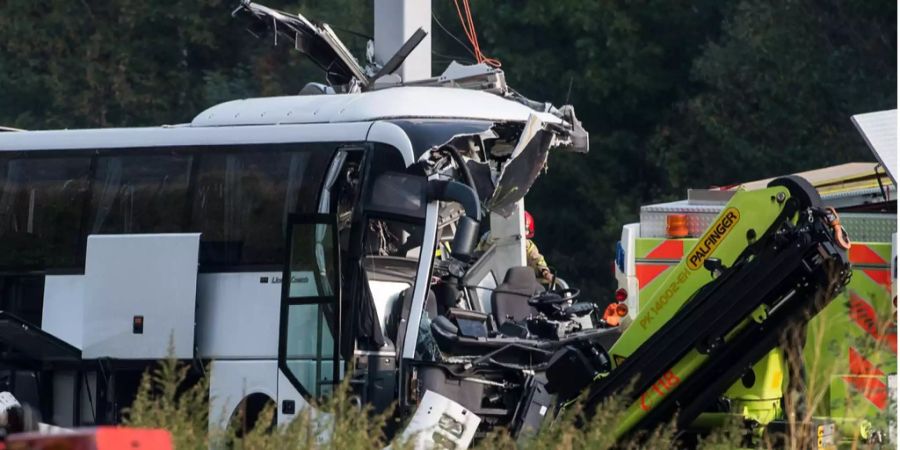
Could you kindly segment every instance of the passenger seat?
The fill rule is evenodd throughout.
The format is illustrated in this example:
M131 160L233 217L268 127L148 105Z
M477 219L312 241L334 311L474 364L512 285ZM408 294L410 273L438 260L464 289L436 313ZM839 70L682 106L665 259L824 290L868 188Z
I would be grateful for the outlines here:
M543 286L536 280L534 270L528 266L523 267L513 267L508 270L502 283L496 288L491 297L493 315L498 326L508 321L518 322L537 314L537 310L528 304L528 300L533 296L544 291Z

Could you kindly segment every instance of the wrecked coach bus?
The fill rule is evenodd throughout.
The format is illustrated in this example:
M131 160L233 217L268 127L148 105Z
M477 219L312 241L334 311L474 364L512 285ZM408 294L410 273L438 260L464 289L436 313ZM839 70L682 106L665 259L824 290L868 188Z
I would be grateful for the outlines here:
M44 421L61 426L116 423L131 400L143 370L169 355L210 368L210 426L223 425L244 401L254 411L269 401L277 405L277 423L290 421L314 398L326 397L341 380L349 377L355 398L380 410L395 401L411 415L426 391L441 392L452 374L442 371L427 322L451 315L476 328L489 318L499 323L512 312L493 292L536 282L523 276L522 199L553 149L586 151L586 137L570 109L539 111L499 95L460 88L402 86L353 94L297 96L239 100L212 107L187 124L149 128L7 132L0 136L0 342L6 350L3 372L15 397L40 409ZM446 395L488 420L508 422L517 405L511 399L527 380L474 379ZM586 310L547 322L548 326L589 333L593 327ZM490 239L474 250L489 228Z

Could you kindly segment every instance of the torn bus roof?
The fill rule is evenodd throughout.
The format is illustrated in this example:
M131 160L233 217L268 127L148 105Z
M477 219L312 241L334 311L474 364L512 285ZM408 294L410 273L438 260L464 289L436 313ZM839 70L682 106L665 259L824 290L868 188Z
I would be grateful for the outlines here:
M562 119L550 113L536 111L522 104L493 94L466 89L433 87L411 87L407 86L350 94L268 97L230 101L212 107L198 114L190 124L194 127L277 124L356 122L391 119L421 118L436 119L464 119L525 122L533 112L544 122L552 124L565 124Z
M240 6L232 15L243 13L256 19L250 30L254 35L272 34L277 44L279 34L284 39L293 40L295 49L306 55L325 72L328 82L342 85L350 84L352 80L366 87L370 81L362 68L346 47L327 24L312 22L300 14L287 13L245 0L243 0Z

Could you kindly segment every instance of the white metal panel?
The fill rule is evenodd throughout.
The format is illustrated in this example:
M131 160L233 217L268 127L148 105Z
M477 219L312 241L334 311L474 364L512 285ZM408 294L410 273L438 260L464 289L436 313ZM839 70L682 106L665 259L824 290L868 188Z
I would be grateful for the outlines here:
M271 121L261 126L222 127L216 128L195 128L186 126L166 127L122 128L34 131L0 133L0 151L21 150L98 149L109 148L135 148L169 146L199 146L307 142L364 142L370 123L293 125L273 126Z
M898 397L897 392L897 374L887 374L888 390L888 399L889 397L888 411L897 411L897 401ZM897 433L898 429L895 414L888 415L894 420L889 420L888 425L888 443L897 443Z
M509 268L525 266L527 262L525 248L525 227L524 214L525 210L524 199L517 201L511 214L508 218L492 212L489 215L491 244L497 249L492 261L493 271L497 275L498 281L502 283Z
M428 289L430 289L431 265L430 260L424 256L420 261L408 319L402 357L408 359L414 358L420 320L424 310L425 301ZM436 232L438 216L438 201L427 203L423 239L421 249L434 249L436 241Z
M375 307L379 322L383 331L386 331L387 319L394 306L395 302L399 299L401 293L410 287L409 283L400 282L368 280L373 302Z
M230 125L290 124L307 123L346 122L364 122L384 119L407 118L450 118L525 122L530 114L537 114L542 121L552 123L562 123L561 119L549 113L539 113L522 104L494 94L469 89L438 87L405 86L351 94L340 94L316 96L292 96L255 98L231 101L214 106L197 115L191 123L191 127L212 127Z
M431 24L432 18L430 1L384 0L374 1L374 56L377 63L383 66L420 27L427 33L426 37L422 40L408 56L396 73L400 76L403 81L411 81L431 78Z
M621 237L621 244L625 253L624 273L628 276L636 276L635 258L636 252L636 239L640 236L641 226L640 222L624 225Z
M636 276L628 276L625 280L624 287L628 293L628 296L625 302L629 309L628 317L634 320L640 312L640 298L639 281Z
M724 204L718 205L706 204L696 205L684 200L673 202L642 206L640 210L640 237L667 237L666 230L667 215L675 213L687 214L688 226L688 235L692 237L700 236L709 226L723 208Z
M170 340L174 346L174 356L181 359L193 358L194 354L194 329L199 241L200 233L191 234L93 235L88 237L85 276L83 357L87 359L105 357L128 359L159 359L167 357ZM143 333L133 333L134 316L143 316Z
M414 152L408 135L397 125L392 123L380 121L373 123L365 140L371 142L382 143L390 145L398 149L404 157L404 163L408 166L414 162Z
M200 357L206 359L277 358L281 287L281 272L251 272L249 273L216 273L202 274L198 276L197 303L197 344Z
M84 287L85 277L81 275L49 275L45 277L43 308L42 313L42 329L75 347L81 349L83 336Z
M244 124L265 125L282 123L305 124L330 122L333 109L339 110L355 98L351 95L304 95L240 99L229 101L206 109L195 117L191 125L195 127L202 126L216 126L228 124Z
M423 450L439 448L444 449L467 449L474 437L481 418L454 401L433 391L427 390L423 395L414 414L401 436L401 441L411 443L414 450Z
M481 312L492 313L491 297L494 290L504 279L508 270L512 267L526 266L525 243L524 200L520 200L514 204L514 211L507 219L496 213L491 213L487 216L491 222L490 238L488 242L488 248L485 252L468 271L465 280L466 284L470 286L469 290L470 294L478 299L478 305L473 305L476 309L480 308Z
M624 225L620 241L624 254L624 262L623 267L624 271L620 271L617 264L616 267L615 276L617 283L617 287L625 289L628 295L625 302L628 307L628 316L633 320L637 315L639 311L639 297L638 280L636 276L635 258L636 254L636 239L640 236L641 228L640 222Z
M208 423L210 430L223 429L243 398L254 393L264 394L274 401L278 400L277 369L277 360L235 361L225 361L213 360L210 365L210 383L209 392L210 402Z
M496 277L492 271L488 271L480 281L475 285L477 286L474 290L480 306L480 311L489 314L493 314L492 307L491 298L494 291L498 285Z
M55 425L66 427L72 427L78 425L74 423L75 411L76 375L75 371L54 371L51 381L52 385L52 404L53 402L52 416L43 420L50 420Z
M277 417L277 422L279 425L287 423L295 419L302 410L310 406L306 400L280 369L277 369L277 385L278 393L277 402L278 406ZM284 401L293 401L295 405L295 414L285 414L282 406Z
M867 144L888 172L892 180L896 183L897 163L897 109L854 115L851 120L863 136Z
M491 297L494 290L498 285L498 274L494 272L494 254L496 251L496 246L488 246L487 250L482 254L468 270L463 280L463 284L467 285L470 297L478 300L469 306L480 312L488 313L492 313Z

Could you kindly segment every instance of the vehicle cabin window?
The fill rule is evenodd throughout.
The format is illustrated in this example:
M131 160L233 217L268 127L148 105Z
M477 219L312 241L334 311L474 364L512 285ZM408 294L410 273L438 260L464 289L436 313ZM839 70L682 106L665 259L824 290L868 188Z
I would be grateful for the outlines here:
M183 231L185 220L192 156L188 154L176 154L154 151L153 154L105 156L98 157L96 169L93 179L90 217L91 221L90 234L171 233Z
M335 340L337 317L335 306L338 299L338 285L340 277L338 273L337 253L334 216L324 215L295 216L290 229L290 248L288 273L284 276L290 279L286 297L287 306L283 313L281 326L285 344L280 355L288 374L306 396L318 397L330 394L340 374L340 367L336 365Z
M260 151L240 152L204 153L200 159L197 171L190 229L201 232L201 265L217 266L226 265L270 265L283 263L282 251L288 214L295 212L310 213L315 211L320 187L332 153L324 148L308 148L298 152L295 146L267 146Z
M163 233L201 232L200 267L202 271L227 270L238 267L271 269L282 265L285 228L289 213L315 213L323 178L338 143L311 144L276 144L232 146L86 150L47 153L35 151L0 154L0 269L8 271L55 270L83 270L87 235L92 234Z
M367 179L365 207L368 218L366 226L365 255L411 257L418 257L423 236L426 188L425 179L415 166L407 169L400 153L391 147L383 145L377 145L374 152L378 157L372 161Z
M83 264L79 250L84 207L89 185L90 159L54 158L4 158L0 155L0 268L14 267L26 270L47 267L71 267Z
M289 268L291 279L288 292L290 298L299 299L336 296L338 276L335 272L337 265L335 260L334 231L331 225L326 223L302 223L292 225L292 237Z

